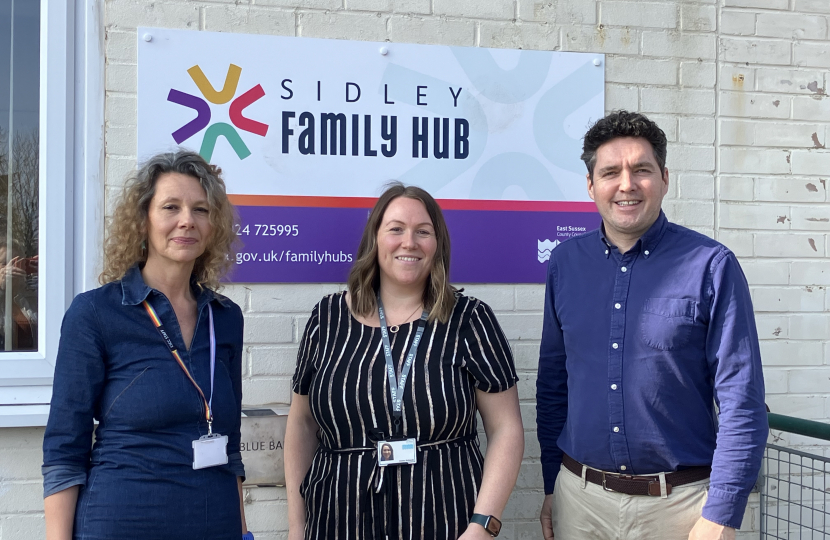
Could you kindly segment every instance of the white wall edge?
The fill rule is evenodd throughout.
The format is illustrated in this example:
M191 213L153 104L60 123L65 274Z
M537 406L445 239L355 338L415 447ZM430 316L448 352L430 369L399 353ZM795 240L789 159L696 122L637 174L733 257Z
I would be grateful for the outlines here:
M40 323L39 336L39 351L43 351L46 361L54 366L63 315L72 299L72 238L73 188L70 175L73 168L73 144L74 98L73 71L74 45L73 6L62 0L41 0L40 128L41 137L40 160L40 244L42 276L40 282L45 285L39 292Z
M103 2L99 0L74 0L75 18L75 45L74 66L75 70L74 129L74 258L73 293L78 294L96 287L98 275L101 271L104 222L104 110L105 84L103 14Z
M45 426L48 418L49 410L49 405L5 405L0 407L0 428L23 427L40 427Z

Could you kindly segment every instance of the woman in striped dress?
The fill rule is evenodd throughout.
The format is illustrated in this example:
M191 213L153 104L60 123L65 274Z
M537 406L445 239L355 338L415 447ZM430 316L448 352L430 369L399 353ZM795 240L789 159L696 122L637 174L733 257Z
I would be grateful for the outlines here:
M402 539L486 539L498 532L501 514L516 480L523 453L523 434L512 353L491 309L481 301L461 294L448 284L449 236L441 211L434 199L422 189L393 184L380 198L371 213L349 279L349 291L326 296L314 308L302 338L293 385L293 397L285 441L285 459L289 509L289 538L361 540ZM476 411L480 412L488 439L486 458L482 458L477 441Z

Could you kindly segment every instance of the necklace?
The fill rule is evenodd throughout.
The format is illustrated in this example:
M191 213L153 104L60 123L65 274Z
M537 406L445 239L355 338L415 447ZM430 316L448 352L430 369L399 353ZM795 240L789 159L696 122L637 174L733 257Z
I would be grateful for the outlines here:
M391 327L390 325L388 329L390 333L395 333L399 332L400 324L397 325L392 325ZM421 308L421 304L419 304L413 312L406 318L404 323L401 323L401 324L405 324L405 322L409 320L412 316L414 316L417 311Z

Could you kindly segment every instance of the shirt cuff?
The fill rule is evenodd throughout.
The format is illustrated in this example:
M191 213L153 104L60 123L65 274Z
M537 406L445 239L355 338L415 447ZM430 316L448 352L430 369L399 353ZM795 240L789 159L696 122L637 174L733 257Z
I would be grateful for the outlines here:
M76 485L85 486L87 479L87 469L73 466L63 465L55 465L53 466L42 466L42 474L44 478L44 498Z
M708 520L718 524L736 529L740 528L743 518L748 498L740 496L713 488L709 489L707 501L702 509L702 517Z
M228 455L228 466L234 475L242 478L244 483L245 477L245 471L240 452L236 452Z

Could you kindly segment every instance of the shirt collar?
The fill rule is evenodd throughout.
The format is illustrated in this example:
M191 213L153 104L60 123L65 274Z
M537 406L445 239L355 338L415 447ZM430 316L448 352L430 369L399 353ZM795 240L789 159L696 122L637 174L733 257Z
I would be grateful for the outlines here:
M657 219L646 232L637 241L631 251L642 251L643 255L647 258L654 252L667 229L668 221L662 209ZM607 239L605 232L604 223L600 225L600 238L603 244L606 258L610 256L611 249L616 247Z
M142 303L154 290L144 283L139 266L135 265L129 269L121 280L122 294L122 305L136 305ZM223 296L216 293L212 290L205 287L200 287L196 281L195 275L191 275L190 285L197 302L197 311L200 311L209 302L214 300L224 307L227 307L227 299Z

